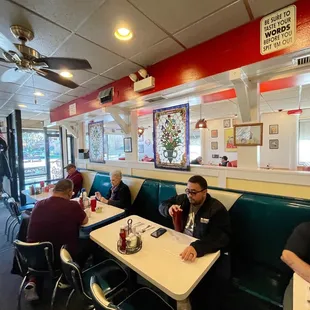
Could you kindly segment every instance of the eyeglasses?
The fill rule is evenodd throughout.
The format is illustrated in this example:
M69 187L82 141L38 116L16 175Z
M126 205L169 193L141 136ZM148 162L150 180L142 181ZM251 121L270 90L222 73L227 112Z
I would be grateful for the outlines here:
M204 191L205 190L207 189L203 189L199 191L191 191L191 190L187 188L186 187L185 192L188 196L190 194L194 196L199 193Z

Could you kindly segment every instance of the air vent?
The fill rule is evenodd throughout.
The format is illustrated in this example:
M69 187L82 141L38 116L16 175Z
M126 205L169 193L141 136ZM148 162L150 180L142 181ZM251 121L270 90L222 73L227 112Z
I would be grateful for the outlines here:
M110 88L108 88L104 90L99 93L98 98L100 100L101 104L108 103L108 102L112 102L114 93L114 88L112 87Z
M144 101L151 103L163 100L166 99L162 96L157 96L159 97L155 97L147 99Z
M293 64L297 66L301 66L306 65L310 63L310 55L306 55L306 56L295 58L293 60Z

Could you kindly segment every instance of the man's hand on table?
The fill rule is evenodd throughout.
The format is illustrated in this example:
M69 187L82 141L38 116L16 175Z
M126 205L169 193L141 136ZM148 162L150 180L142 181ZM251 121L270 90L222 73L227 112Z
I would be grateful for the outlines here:
M103 203L107 204L108 202L108 200L103 197L102 196L100 192L95 192L95 196L97 200Z
M184 249L184 250L180 255L182 259L182 260L187 261L189 261L194 262L197 256L197 253L194 247L193 246L189 246Z
M174 213L178 212L182 212L183 211L180 206L181 205L173 205L169 208L168 212L171 217L173 217Z

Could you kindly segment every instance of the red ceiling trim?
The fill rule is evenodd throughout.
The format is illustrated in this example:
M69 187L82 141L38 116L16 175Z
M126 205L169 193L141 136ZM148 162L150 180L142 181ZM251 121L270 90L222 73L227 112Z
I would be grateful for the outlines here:
M224 34L178 54L162 61L148 68L148 72L156 78L156 87L151 90L146 91L140 95L145 95L153 93L179 85L211 76L223 72L282 55L294 52L310 46L310 0L300 0L296 2L297 10L297 26L296 41L294 45L288 48L275 53L269 54L264 56L260 54L260 19L254 21L230 31ZM69 105L75 102L77 110L77 115L89 112L102 107L97 100L98 93L103 89L114 86L115 94L112 104L117 104L141 96L133 91L132 83L128 77L124 77L90 94L67 103L51 111L51 121L58 121L69 117Z

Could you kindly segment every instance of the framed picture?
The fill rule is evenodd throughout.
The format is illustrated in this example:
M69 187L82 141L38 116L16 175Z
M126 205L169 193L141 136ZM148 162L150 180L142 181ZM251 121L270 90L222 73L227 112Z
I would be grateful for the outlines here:
M124 152L127 153L131 153L132 151L132 139L131 137L128 137L124 138Z
M103 122L101 121L99 122L92 122L88 124L88 130L89 136L88 134L89 144L89 158L90 162L103 163L104 163L104 129Z
M231 126L231 119L224 119L223 122L223 127L226 128L230 128Z
M211 150L218 150L218 142L211 142Z
M245 124L235 125L234 128L234 145L237 146L262 146L263 142L263 123L254 123L252 124Z
M269 134L278 134L279 132L279 125L275 124L277 125L269 125Z
M277 139L270 139L269 142L269 149L279 149L279 140Z
M211 138L217 138L218 136L218 130L211 130Z
M138 144L138 153L144 153L144 144Z
M234 144L234 128L226 128L228 129L224 129L224 136L225 152L237 152L237 148Z
M155 161L154 162L155 168L167 169L186 170L190 170L189 159L189 136L190 138L189 130L190 126L189 119L189 103L170 107L153 110L153 134Z

